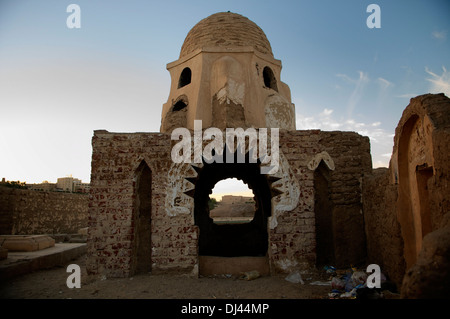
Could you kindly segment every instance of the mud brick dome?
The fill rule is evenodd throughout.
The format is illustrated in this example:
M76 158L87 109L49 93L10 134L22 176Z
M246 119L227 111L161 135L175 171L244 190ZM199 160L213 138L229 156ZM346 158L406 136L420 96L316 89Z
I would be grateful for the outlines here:
M267 54L273 56L271 46L264 32L254 22L243 16L235 13L227 12L223 12L214 14L202 20L191 29L186 38L181 49L180 58L183 57L196 50L205 47L240 47L251 46L260 53Z
M216 127L220 129L231 128L277 128L295 131L295 108L292 101L289 86L281 81L281 61L274 58L270 44L265 34L254 22L243 16L235 13L224 12L214 14L200 21L189 31L182 46L179 59L166 65L171 77L171 88L167 102L163 105L160 131L170 133L176 128L181 127L194 130L194 120L201 120L203 128Z

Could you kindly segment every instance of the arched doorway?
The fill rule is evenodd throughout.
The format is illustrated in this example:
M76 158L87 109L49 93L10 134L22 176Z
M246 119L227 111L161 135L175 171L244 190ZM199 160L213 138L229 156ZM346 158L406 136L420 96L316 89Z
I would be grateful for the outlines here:
M267 224L268 218L271 214L271 200L272 196L269 183L265 175L260 173L260 165L256 163L235 163L220 163L204 164L203 168L198 171L198 177L195 184L194 205L194 220L199 229L199 240L200 274L207 272L220 273L227 269L228 273L252 270L251 267L260 268L262 272L269 273L268 258L268 229ZM255 203L255 211L253 219L249 223L227 224L219 224L214 222L210 215L210 210L208 204L212 190L217 182L228 178L236 178L243 181L253 191ZM215 269L213 264L221 266Z
M134 231L134 256L132 273L147 273L151 272L151 254L152 248L151 237L151 233L152 189L152 174L151 170L144 160L142 162L136 172L135 196Z
M333 220L333 202L331 201L330 190L330 171L326 164L322 160L314 172L314 184L315 202L314 207L316 227L316 266L334 265L335 263L334 235Z

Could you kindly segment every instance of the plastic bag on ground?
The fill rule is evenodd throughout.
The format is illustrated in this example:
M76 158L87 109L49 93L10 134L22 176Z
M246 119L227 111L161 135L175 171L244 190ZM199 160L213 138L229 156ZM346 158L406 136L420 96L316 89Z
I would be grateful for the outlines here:
M358 285L366 283L367 277L368 277L367 273L361 271L357 271L353 273L351 278L353 282L354 286L358 286Z
M299 283L304 284L304 281L302 279L301 274L297 271L288 275L285 279L286 280L292 283Z
M341 298L355 298L356 296L357 289L356 288L352 289L353 290L347 292L340 295Z
M345 282L337 277L333 277L332 281L331 282L332 289L341 290L343 290L345 286Z

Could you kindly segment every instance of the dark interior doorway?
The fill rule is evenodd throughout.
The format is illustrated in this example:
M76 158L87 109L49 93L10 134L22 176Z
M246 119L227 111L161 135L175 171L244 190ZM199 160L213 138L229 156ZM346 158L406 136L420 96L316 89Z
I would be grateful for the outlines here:
M271 213L271 193L269 185L265 175L260 173L260 166L256 163L238 163L219 163L205 164L202 169L198 171L198 178L196 184L194 198L194 214L195 224L200 228L199 243L199 256L205 256L237 257L242 256L266 256L268 248L268 241L267 220ZM252 222L241 224L225 224L219 225L214 223L211 217L208 205L209 197L215 184L219 181L233 177L243 181L253 191L255 200L255 213Z
M152 190L152 173L147 164L143 160L137 171L136 187L135 230L135 268L134 273L146 273L151 272L151 210L152 204L151 200Z
M314 182L315 202L314 207L316 226L316 266L335 265L334 237L333 220L333 204L330 197L330 171L324 162L322 160L314 173Z

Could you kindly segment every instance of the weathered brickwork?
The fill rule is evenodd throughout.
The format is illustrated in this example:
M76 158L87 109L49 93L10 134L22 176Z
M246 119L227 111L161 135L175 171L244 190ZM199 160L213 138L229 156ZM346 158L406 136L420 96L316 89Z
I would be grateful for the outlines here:
M388 168L380 168L373 170L372 174L364 176L363 191L364 204L363 207L367 240L367 259L370 263L374 263L379 265L385 274L388 274L390 279L399 287L401 284L406 267L403 255L403 240L397 216L397 186L390 183L390 174Z
M273 55L271 46L263 31L253 22L246 18L236 14L224 12L212 15L200 21L187 35L180 52L180 57L186 56L196 50L205 47L222 47L222 48L251 46L263 54Z
M151 171L151 265L148 269L154 272L182 271L188 273L198 271L198 249L199 227L195 224L194 211L194 200L185 191L196 188L184 180L192 177L191 164L173 164L171 157L171 149L174 143L168 134L156 133L111 133L104 131L96 131L93 138L93 144L87 267L89 272L116 277L130 276L135 273L137 262L138 223L137 184L140 167L144 161ZM318 155L326 152L333 163L330 182L333 222L336 261L343 264L348 262L357 263L365 259L365 240L362 214L361 183L363 175L371 169L369 139L352 132L282 131L280 135L280 168L277 179L272 185L280 194L272 198L271 213L267 227L268 237L268 255L272 271L289 271L293 268L307 269L316 263L316 244L314 198L314 167L310 165ZM346 248L339 250L340 245Z
M31 190L0 187L0 234L21 235L44 234L72 234L77 233L80 228L87 227L88 215L88 205L89 197L85 194L81 194L50 192L43 192Z
M449 207L450 199L449 183L450 175L449 147L450 135L450 99L443 94L425 94L412 99L404 111L395 132L393 152L389 169L374 170L372 174L366 176L363 184L365 225L367 240L368 262L379 264L392 281L396 283L404 298L441 298L448 295L449 270L448 253L449 249L450 219Z

